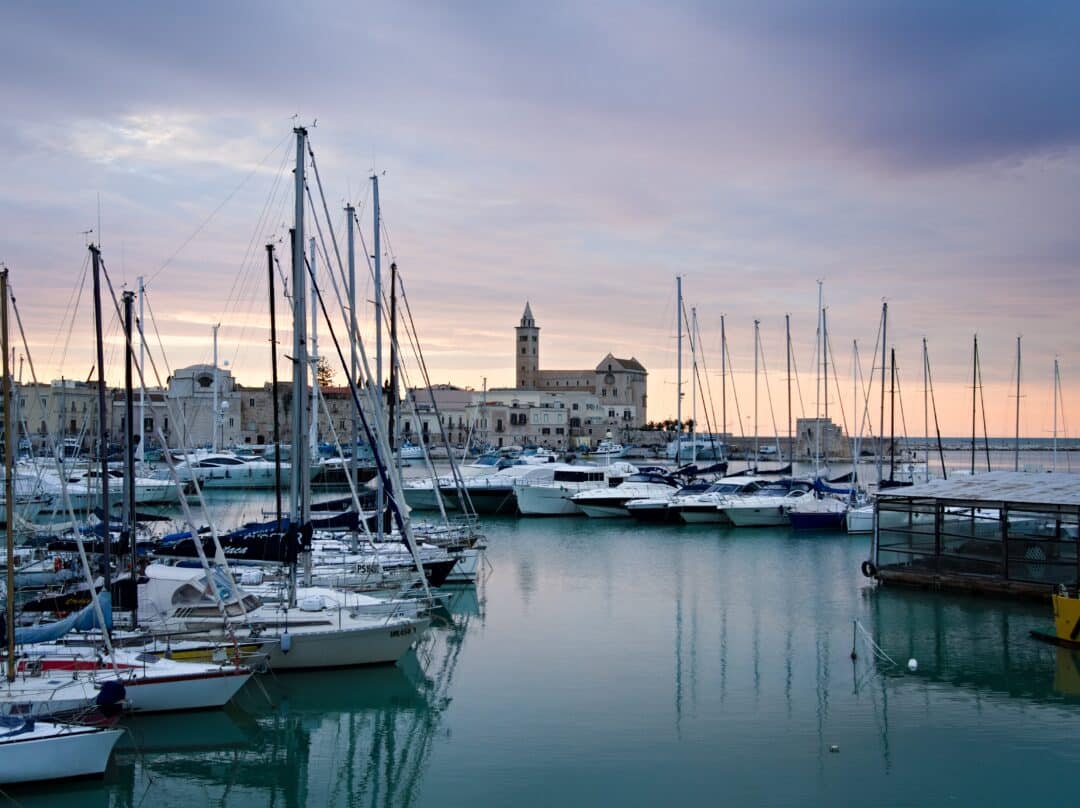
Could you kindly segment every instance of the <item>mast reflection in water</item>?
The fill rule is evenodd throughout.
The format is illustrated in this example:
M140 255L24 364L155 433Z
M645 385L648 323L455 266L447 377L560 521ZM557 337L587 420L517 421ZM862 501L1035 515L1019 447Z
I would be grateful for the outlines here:
M422 776L451 693L455 669L472 620L479 617L483 599L475 587L457 591L422 643L395 666L262 676L244 689L227 711L137 718L127 722L130 732L118 748L105 785L110 805L141 805L145 795L157 805L206 804L269 805L301 808L312 805L412 805L418 797Z

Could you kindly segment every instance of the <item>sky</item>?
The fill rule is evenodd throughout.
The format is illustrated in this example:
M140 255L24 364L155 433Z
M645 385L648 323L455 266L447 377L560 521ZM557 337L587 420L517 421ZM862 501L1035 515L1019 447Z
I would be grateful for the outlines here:
M94 364L86 244L98 240L116 290L146 278L146 324L158 372L212 359L211 326L220 322L219 355L242 383L259 384L270 376L264 243L272 239L284 253L292 207L292 127L307 125L336 235L344 239L344 204L355 203L371 250L371 173L379 174L386 262L397 261L432 380L475 387L513 385L513 331L528 300L541 330L542 368L594 367L606 353L639 359L649 370L649 419L675 416L675 276L683 276L685 309L697 311L700 376L721 412L721 315L730 354L728 430L752 426L755 319L760 321L759 433L786 430L785 315L789 313L800 397L795 415L814 413L818 284L821 280L831 348L830 412L848 420L881 391L855 392L852 344L858 343L864 379L880 372L878 332L882 302L888 301L887 347L895 347L907 434L924 432L922 339L926 337L941 433L971 433L973 338L978 335L986 430L994 436L1014 433L1017 336L1022 336L1021 432L1047 438L1053 429L1052 366L1058 357L1062 381L1058 430L1072 435L1080 413L1080 337L1074 323L1080 283L1080 7L1073 3L806 2L298 3L36 3L7 0L0 35L6 65L0 100L8 112L0 136L0 261L7 265L37 378L86 378ZM121 379L116 322L108 324L109 379ZM372 311L357 306L369 338Z

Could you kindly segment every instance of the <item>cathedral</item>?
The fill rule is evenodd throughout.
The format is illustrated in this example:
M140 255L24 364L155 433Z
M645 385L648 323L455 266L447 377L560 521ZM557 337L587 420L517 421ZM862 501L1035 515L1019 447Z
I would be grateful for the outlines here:
M540 328L536 324L530 305L526 304L520 323L515 329L516 389L552 393L585 393L594 395L602 407L615 412L623 426L641 427L646 422L647 370L636 358L618 358L609 353L593 368L574 370L540 370Z

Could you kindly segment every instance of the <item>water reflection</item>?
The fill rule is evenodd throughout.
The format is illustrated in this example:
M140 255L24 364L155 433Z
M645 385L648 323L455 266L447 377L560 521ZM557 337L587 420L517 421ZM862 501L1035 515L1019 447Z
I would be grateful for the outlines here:
M117 748L104 782L39 788L18 796L22 804L67 805L76 793L80 805L212 804L271 805L298 808L309 805L413 805L417 801L434 741L439 737L443 714L450 702L454 676L471 621L483 619L483 591L473 587L456 591L421 644L395 666L262 676L252 680L225 711L135 717L124 721L128 732Z
M877 670L883 676L894 679L908 676L907 659L916 659L919 680L951 685L975 694L996 694L1038 702L1053 703L1067 701L1080 702L1080 659L1075 651L1060 649L1033 640L1028 633L1033 629L1046 629L1051 620L1050 605L995 601L882 587L867 593L870 618L868 627L878 643L897 664L878 661Z

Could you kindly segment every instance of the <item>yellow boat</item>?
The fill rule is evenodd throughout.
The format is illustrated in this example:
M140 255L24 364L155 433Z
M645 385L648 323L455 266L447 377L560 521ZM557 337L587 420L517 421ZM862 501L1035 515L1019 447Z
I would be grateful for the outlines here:
M1061 586L1058 592L1052 595L1052 600L1054 620L1054 635L1037 631L1031 631L1031 635L1037 639L1072 648L1080 648L1080 597L1070 596L1066 588Z

